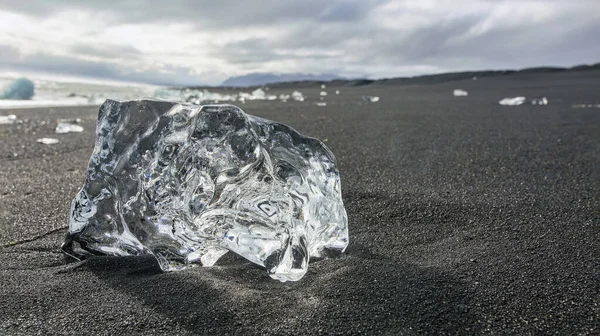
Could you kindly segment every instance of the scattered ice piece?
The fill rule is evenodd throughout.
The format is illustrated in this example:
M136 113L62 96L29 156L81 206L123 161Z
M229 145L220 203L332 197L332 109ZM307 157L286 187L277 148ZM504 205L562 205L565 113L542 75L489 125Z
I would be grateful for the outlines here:
M254 90L251 94L251 99L254 100L262 100L266 99L266 96L265 91L259 88L259 89Z
M335 92L336 95L339 95L340 93L339 89L338 91L337 89Z
M327 92L323 91L321 91L320 94L320 96L327 96Z
M320 140L303 136L288 126L246 114L234 105L212 105L198 106L153 100L117 101L108 100L100 107L97 139L89 164L85 183L72 202L68 232L62 248L65 253L80 259L97 254L123 256L151 254L156 258L161 268L166 271L182 270L197 262L210 267L224 254L231 251L267 269L270 276L281 281L297 281L307 272L309 259L324 256L327 250L344 251L348 243L347 218L341 195L340 179L333 154Z
M268 95L267 98L267 100L276 100L277 98L277 96L275 95Z
M477 80L477 76L473 76L472 79L473 80Z
M468 96L468 92L460 89L455 89L453 92L453 94L455 97Z
M283 102L288 102L286 101L290 99L290 95L286 94L280 94L279 99Z
M377 96L362 96L362 100L368 102L377 102L379 101L379 97Z
M317 102L316 105L320 107L324 107L328 105L327 104L326 102Z
M576 105L572 105L572 108L600 108L600 104L574 104Z
M304 101L305 98L304 97L302 93L298 91L293 91L291 94L291 96L294 100L299 101Z
M61 134L74 132L76 133L81 132L84 130L82 126L61 122L59 122L55 130L56 133Z
M59 140L54 138L42 138L35 140L39 143L46 144L46 145L50 145L59 143Z
M17 120L17 119L16 115L12 114L11 115L5 116L0 116L0 124L12 124L16 122Z
M324 83L322 86L321 84L321 89L325 89L326 87L326 86Z
M521 105L526 101L526 98L524 97L509 97L501 100L499 102L500 105L512 106L516 106Z
M539 99L537 98L532 99L531 103L533 104L531 105L548 105L548 99L545 97Z

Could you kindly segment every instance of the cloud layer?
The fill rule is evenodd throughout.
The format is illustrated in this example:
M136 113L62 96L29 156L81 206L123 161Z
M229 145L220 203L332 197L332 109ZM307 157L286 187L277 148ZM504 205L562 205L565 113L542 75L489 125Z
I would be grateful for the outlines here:
M349 77L390 77L472 69L515 68L543 65L568 65L599 61L600 49L597 38L600 34L600 2L595 0L465 0L449 1L319 0L299 1L277 0L249 1L165 1L3 0L0 4L0 70L29 71L164 84L217 84L230 76L258 72L334 73Z

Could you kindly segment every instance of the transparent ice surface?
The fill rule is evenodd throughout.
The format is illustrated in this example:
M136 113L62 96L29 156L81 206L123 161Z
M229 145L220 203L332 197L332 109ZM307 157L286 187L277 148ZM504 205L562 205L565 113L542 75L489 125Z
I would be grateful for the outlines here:
M333 154L320 140L303 136L288 126L245 114L241 109L231 105L215 105L199 106L149 100L122 102L107 100L99 110L96 144L88 166L85 183L73 201L68 231L63 249L68 254L80 259L95 254L123 256L153 254L164 271L180 270L196 263L211 267L225 252L232 251L257 264L265 267L271 277L283 281L297 281L306 273L310 258L327 256L327 251L343 251L348 243L347 217L342 201L339 175Z

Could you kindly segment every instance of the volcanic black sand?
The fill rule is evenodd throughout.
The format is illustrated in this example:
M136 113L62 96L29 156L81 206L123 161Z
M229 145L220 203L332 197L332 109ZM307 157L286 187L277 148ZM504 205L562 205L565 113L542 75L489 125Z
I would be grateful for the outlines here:
M600 108L571 108L575 104L600 104L600 72L578 73L530 74L420 86L369 86L339 89L327 88L326 108L314 105L320 88L297 88L310 98L304 102L250 102L240 106L247 112L289 124L301 132L322 139L336 154L342 177L344 202L348 212L351 242L344 256L312 263L306 276L297 283L283 283L270 279L264 270L229 253L214 267L162 274L151 258L96 258L80 263L66 263L59 249L66 229L70 202L83 182L85 168L93 147L97 107L58 108L0 111L0 115L16 114L23 124L0 125L0 273L0 335L204 335L418 334L600 334ZM549 106L499 106L498 99L519 95L549 98ZM52 133L58 118L83 118L84 133L59 135ZM35 143L41 137L56 137L62 142L52 146ZM380 95L379 103L362 103L361 95ZM469 97L452 97L452 89L469 90Z

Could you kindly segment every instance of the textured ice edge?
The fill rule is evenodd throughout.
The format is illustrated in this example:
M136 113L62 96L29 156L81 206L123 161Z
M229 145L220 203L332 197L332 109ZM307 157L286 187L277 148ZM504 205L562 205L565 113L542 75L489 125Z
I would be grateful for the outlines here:
M180 270L198 262L210 267L227 251L232 251L257 264L265 267L271 277L284 281L297 281L306 273L310 258L325 256L327 250L343 252L348 244L347 216L342 202L340 181L333 154L320 140L300 135L297 131L285 125L249 115L233 105L216 105L196 106L156 100L120 101L107 100L99 110L96 144L87 169L85 184L72 202L69 228L63 248L64 252L80 260L91 255L126 256L152 254L165 271Z

